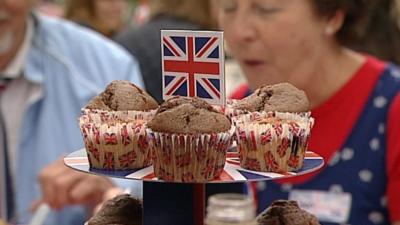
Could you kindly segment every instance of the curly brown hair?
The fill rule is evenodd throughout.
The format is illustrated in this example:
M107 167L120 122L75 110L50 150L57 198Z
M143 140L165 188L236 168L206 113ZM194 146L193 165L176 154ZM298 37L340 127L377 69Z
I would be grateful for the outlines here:
M325 17L333 16L339 9L346 13L342 28L338 32L336 36L339 43L353 49L375 55L382 59L400 63L400 29L397 23L399 14L393 12L396 7L396 0L311 0L312 3L318 15Z

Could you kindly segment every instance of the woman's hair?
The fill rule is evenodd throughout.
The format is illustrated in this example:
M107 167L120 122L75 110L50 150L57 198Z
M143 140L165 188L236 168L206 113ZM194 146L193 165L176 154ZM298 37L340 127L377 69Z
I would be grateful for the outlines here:
M366 52L377 56L382 59L389 60L400 63L400 29L398 25L399 15L398 8L399 0L311 0L316 11L320 16L327 17L333 16L339 10L345 11L345 19L342 27L337 34L337 38L340 44L354 49L360 51Z
M149 0L151 10L150 17L152 18L164 15L172 16L181 19L186 20L199 25L206 29L214 29L216 26L216 21L214 21L211 11L211 4L209 0Z
M94 0L66 0L65 5L65 18L70 19L70 20L82 23L87 23L87 25L91 25L95 23L95 16L96 18L95 11Z
M80 24L91 28L107 36L111 36L116 31L110 29L101 22L98 18L96 14L95 7L95 0L65 0L65 13L64 17L70 20Z

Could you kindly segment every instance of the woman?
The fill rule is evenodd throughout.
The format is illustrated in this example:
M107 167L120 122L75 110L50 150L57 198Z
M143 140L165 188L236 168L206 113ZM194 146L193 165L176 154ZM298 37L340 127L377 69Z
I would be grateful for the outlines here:
M124 15L125 17L128 7L126 0L66 0L66 7L65 16L66 18L97 31L108 37L112 37L124 28L125 24Z
M117 37L116 40L138 59L145 83L146 89L158 102L162 102L162 74L161 61L160 30L164 29L175 30L190 30L211 29L214 25L215 20L210 18L210 6L208 0L157 0L149 0L150 12L150 21L138 28L131 28Z
M301 205L317 215L323 224L400 224L400 143L397 139L400 135L400 71L394 66L367 55L361 54L344 47L358 38L358 32L354 27L359 27L371 4L365 0L219 0L219 21L232 55L237 59L248 79L250 91L262 85L283 82L289 82L306 92L310 100L312 113L316 123L313 129L308 148L323 156L327 164L319 173L288 180L278 183L262 183L258 185L258 195L261 208L268 206L274 199L289 198L299 201ZM244 96L247 91L242 92Z

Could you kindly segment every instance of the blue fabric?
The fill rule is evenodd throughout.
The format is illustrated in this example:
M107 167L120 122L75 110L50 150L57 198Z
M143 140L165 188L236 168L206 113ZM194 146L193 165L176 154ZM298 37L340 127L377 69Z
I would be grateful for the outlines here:
M34 38L32 47L29 52L24 73L27 80L40 84L43 91L42 96L28 106L23 118L18 149L18 167L16 181L16 193L17 213L21 223L26 223L31 215L29 211L32 201L39 199L41 195L37 177L38 173L47 165L67 153L74 151L83 147L83 143L77 121L81 109L87 102L91 98L105 88L107 84L113 80L129 80L143 88L143 83L137 62L123 49L100 35L72 23L63 20L51 18L39 15L34 32ZM77 207L71 207L57 213L53 212L46 224L51 225L72 225L83 224L85 217L83 208Z
M328 191L333 189L340 190L351 193L352 197L352 202L349 221L345 224L361 225L385 224L389 225L388 216L388 211L386 207L385 195L387 179L386 172L386 134L385 130L390 104L395 96L400 90L400 81L396 76L400 71L390 64L381 76L374 90L367 103L361 116L354 127L350 135L335 158L325 170L309 182L301 185L293 185L291 189L304 190L319 190ZM260 210L264 209L273 201L277 199L287 199L289 192L274 182L267 182L265 189L258 192L260 206ZM354 153L353 157L349 157L343 156L350 152ZM334 223L320 223L324 225L332 224Z

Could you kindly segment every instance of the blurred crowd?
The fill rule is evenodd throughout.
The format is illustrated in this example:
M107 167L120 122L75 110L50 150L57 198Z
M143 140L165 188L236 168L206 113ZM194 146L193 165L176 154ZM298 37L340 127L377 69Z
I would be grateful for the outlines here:
M288 82L305 91L309 96L313 112L318 117L312 147L330 163L337 157L347 159L349 154L359 157L354 151L346 155L339 150L372 148L382 150L377 163L379 168L363 168L361 180L376 172L380 182L365 185L357 183L350 187L349 192L382 193L383 196L372 196L371 200L354 198L344 225L351 221L364 221L358 224L400 224L400 197L397 193L400 186L400 143L396 135L400 135L400 92L399 71L395 65L400 65L400 0L245 0L0 0L0 69L1 129L0 142L3 147L0 153L0 194L5 193L9 198L0 198L0 224L6 220L10 223L27 223L35 210L44 202L54 209L46 224L72 225L81 224L93 213L93 209L104 201L103 197L119 188L133 186L134 194L140 196L141 183L120 181L79 173L66 168L61 160L64 155L83 146L76 119L85 103L103 89L110 81L118 79L128 80L142 87L158 101L162 103L160 29L224 30L226 39L226 75L227 97L244 98L261 85L282 82ZM314 182L328 183L322 174L302 181L298 188L330 189ZM274 200L263 197L263 184L258 186L260 208ZM372 129L379 131L379 141L360 143L372 135ZM337 103L347 101L348 108L342 108L340 117L334 114L343 105ZM341 190L346 188L346 181L337 179ZM374 105L385 110L379 112L371 111ZM342 172L345 164L331 169ZM342 118L344 127L334 125ZM279 193L282 189L280 185L273 190ZM328 133L331 143L325 143ZM333 125L339 130L327 128ZM366 121L372 125L364 127ZM369 162L373 158L362 159ZM357 180L357 176L348 180Z

